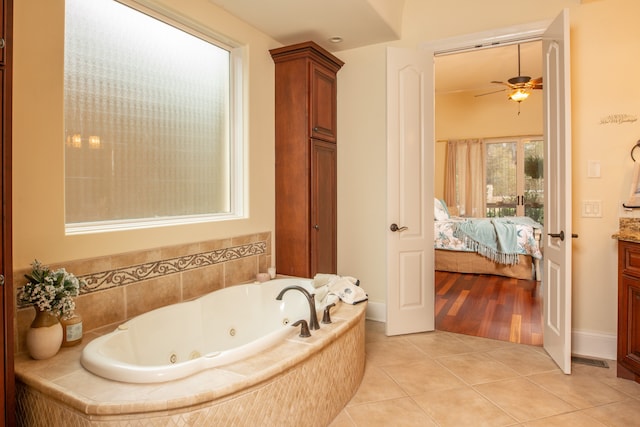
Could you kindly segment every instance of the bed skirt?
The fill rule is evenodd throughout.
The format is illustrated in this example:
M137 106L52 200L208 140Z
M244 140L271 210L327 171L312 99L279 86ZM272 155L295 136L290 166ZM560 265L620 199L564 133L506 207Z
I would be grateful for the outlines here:
M501 275L518 279L533 280L540 280L537 274L538 266L531 256L525 255L519 255L519 264L510 265L498 264L483 256L473 252L454 251L435 249L435 270L464 273Z

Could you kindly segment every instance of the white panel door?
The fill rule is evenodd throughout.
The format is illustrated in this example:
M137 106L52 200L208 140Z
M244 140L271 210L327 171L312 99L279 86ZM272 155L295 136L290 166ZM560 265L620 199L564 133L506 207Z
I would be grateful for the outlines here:
M545 184L545 210L544 217L546 233L544 241L543 287L544 295L544 348L563 371L569 375L571 371L571 305L572 283L571 262L572 249L571 198L571 154L569 46L569 21L568 10L564 10L552 23L543 35L543 47L544 63L543 72L544 92L544 135L546 142L546 152L544 158Z
M386 335L394 335L434 330L435 325L434 314L433 207L434 125L433 79L434 67L433 56L415 50L388 48L387 53L387 210L387 312Z

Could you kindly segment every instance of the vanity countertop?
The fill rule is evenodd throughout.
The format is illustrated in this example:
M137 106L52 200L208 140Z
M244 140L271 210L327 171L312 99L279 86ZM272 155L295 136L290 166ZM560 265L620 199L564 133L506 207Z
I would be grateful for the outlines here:
M618 232L612 236L612 238L631 242L640 243L640 218L620 218L620 223Z

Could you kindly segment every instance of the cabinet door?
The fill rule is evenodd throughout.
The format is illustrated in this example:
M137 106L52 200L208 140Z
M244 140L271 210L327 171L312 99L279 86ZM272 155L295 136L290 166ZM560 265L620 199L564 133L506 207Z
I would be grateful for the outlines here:
M336 144L316 140L312 140L311 171L311 277L318 273L336 273L337 267L337 234L336 230L337 220L336 210L337 204L336 193Z
M315 63L311 63L311 69L310 124L311 127L310 132L312 138L336 143L337 101L337 89L335 73Z
M7 30L7 25L5 24L5 20L13 19L10 17L5 15L8 5L4 4L9 2L5 1L0 1L0 42L1 46L0 51L0 64L4 65L6 62L6 53L7 33L6 28Z
M630 276L622 274L619 304L619 326L618 361L626 368L635 373L636 376L640 376L640 278Z

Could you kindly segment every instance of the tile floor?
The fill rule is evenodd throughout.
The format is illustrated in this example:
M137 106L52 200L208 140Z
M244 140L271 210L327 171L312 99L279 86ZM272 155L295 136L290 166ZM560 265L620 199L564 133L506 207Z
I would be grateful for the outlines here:
M569 376L563 374L541 348L439 331L386 338L383 323L368 321L366 345L367 361L362 385L352 399L329 427L420 426L624 426L640 426L640 384L630 381L616 378L615 361L608 361L609 369L577 364L572 365L573 374Z

